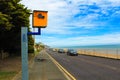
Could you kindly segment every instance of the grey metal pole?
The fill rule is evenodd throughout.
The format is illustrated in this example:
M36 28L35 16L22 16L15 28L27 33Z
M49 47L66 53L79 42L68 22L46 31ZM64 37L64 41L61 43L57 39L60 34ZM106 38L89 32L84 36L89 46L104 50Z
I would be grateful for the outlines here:
M29 80L28 77L28 39L27 35L28 29L27 27L22 27L21 30L21 49L22 55L21 53L22 57L22 80Z

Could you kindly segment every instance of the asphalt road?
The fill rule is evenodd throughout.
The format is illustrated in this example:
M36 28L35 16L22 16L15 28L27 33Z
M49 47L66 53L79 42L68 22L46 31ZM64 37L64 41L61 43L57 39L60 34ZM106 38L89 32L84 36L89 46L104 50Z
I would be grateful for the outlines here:
M70 73L78 80L120 80L120 60L107 59L105 58L95 57L82 55L76 56L67 56L64 52L63 54L47 50L48 53L57 61Z

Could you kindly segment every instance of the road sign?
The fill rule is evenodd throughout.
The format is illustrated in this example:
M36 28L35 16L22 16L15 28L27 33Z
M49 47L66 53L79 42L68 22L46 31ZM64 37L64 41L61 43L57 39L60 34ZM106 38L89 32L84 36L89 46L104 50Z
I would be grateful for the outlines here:
M33 13L33 27L41 28L45 28L47 25L47 15L48 11L44 11L34 10Z

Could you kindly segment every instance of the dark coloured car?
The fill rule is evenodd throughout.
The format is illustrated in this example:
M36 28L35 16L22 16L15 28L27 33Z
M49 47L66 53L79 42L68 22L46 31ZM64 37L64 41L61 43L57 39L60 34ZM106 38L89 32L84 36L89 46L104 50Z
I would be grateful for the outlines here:
M58 52L59 53L64 53L64 50L63 49L59 49Z
M68 49L67 54L67 55L74 56L78 56L78 54L76 50L72 49Z
M54 50L52 49L54 48L49 48L50 51Z

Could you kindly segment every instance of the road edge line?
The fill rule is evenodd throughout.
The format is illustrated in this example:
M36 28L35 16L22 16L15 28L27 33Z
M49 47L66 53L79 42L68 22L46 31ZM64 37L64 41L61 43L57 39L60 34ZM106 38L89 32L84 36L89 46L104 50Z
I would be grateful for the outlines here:
M70 77L70 79L75 80L76 80L74 76L73 78L73 75L72 75L64 68L51 56L47 53L47 54L51 59L58 67L60 69L64 72L64 74Z

